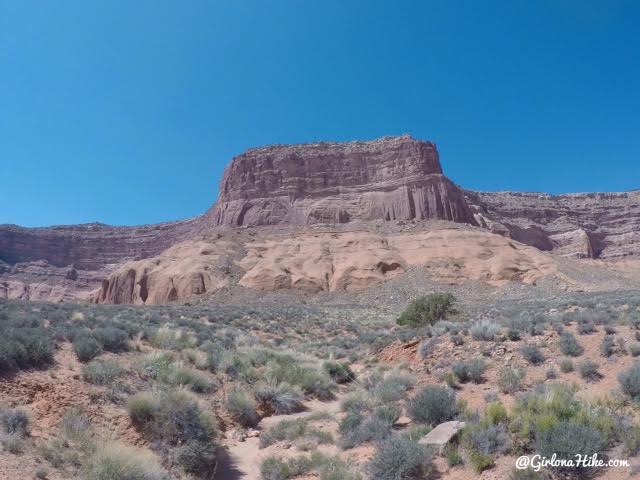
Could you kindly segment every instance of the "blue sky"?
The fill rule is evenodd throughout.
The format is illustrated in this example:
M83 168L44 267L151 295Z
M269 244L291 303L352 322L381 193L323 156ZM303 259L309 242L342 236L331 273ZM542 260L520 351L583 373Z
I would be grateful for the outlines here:
M0 222L32 226L100 221L112 224L140 224L199 215L214 201L224 164L247 148L265 144L360 139L405 133L437 142L446 175L470 189L562 192L631 190L640 187L640 2L611 0L461 1L351 1L347 0L267 1L145 1L60 1L0 0Z

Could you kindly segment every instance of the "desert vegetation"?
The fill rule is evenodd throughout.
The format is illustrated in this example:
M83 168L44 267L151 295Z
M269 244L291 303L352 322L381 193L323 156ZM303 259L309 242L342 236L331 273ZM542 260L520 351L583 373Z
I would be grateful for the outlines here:
M246 305L179 305L152 307L78 305L0 301L0 321L11 327L0 341L0 364L4 388L0 392L1 447L7 458L29 468L35 478L150 479L220 478L228 461L251 462L257 479L278 480L313 475L323 480L410 479L491 471L501 478L602 477L607 472L548 468L545 472L513 471L514 459L521 454L569 455L577 449L606 457L614 452L632 460L640 450L640 364L637 360L640 331L640 296L615 294L555 299L504 301L490 305L456 301L452 295L437 295L416 299L400 314L363 307L292 304ZM441 451L420 442L431 429L450 420L463 421L466 427Z

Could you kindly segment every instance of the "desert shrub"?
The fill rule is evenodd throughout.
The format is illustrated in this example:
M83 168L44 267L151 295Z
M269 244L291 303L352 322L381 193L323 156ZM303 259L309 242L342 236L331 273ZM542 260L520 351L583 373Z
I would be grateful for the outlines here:
M434 337L429 339L424 340L419 344L418 348L418 352L420 356L420 358L425 359L432 351L435 344L436 343Z
M456 346L460 346L464 344L464 338L461 334L457 333L451 335L451 339L452 343Z
M142 428L146 434L159 445L177 447L175 461L185 469L197 474L203 474L215 469L216 459L215 452L216 446L215 442L216 434L214 423L200 407L196 398L184 390L175 390L162 392L138 394L130 399L128 405L129 414L134 422ZM197 459L193 459L195 454L199 455Z
M545 359L544 356L537 345L530 343L526 343L528 344L523 345L520 351L526 360L533 365L538 365L544 362Z
M15 435L23 437L29 435L29 418L26 412L20 409L6 409L1 411L0 412L0 421L5 432L10 435Z
M589 334L595 332L596 330L594 323L590 320L583 320L578 323L577 328L578 333L582 335L585 334Z
M387 404L376 408L371 415L366 416L360 411L350 411L344 419L340 422L339 431L341 435L340 444L341 448L351 448L366 442L373 441L379 441L387 437L391 434L393 425L400 416L400 410L394 404Z
M159 401L156 395L150 392L142 392L130 397L127 403L127 408L129 415L134 423L141 425L146 423L151 420L158 409L158 405Z
M415 379L409 375L398 372L391 372L376 384L371 391L371 397L376 401L380 403L386 403L400 400L405 396L407 391L415 385Z
M447 387L430 385L424 388L416 395L408 401L407 408L409 416L416 422L435 425L453 418L457 412L455 397L455 393Z
M280 383L287 383L300 387L305 394L312 395L321 400L328 400L333 398L333 393L334 385L328 376L311 367L307 367L293 362L286 363L282 362L270 362L267 366L265 377L273 382Z
M248 393L241 389L235 388L228 393L225 404L229 413L237 422L246 427L252 427L258 424L259 418L254 401Z
M48 477L48 471L46 468L42 467L38 467L35 472L35 477L39 480L46 480Z
M254 389L254 397L259 404L264 410L278 414L289 414L301 411L304 408L302 402L303 396L300 390L285 383L275 384L277 383L263 383L257 385Z
M417 480L425 478L430 474L432 468L431 461L431 453L427 447L403 436L394 436L387 439L379 444L373 457L366 467L371 478L378 480Z
M506 409L500 402L496 401L489 402L486 407L485 412L486 421L490 424L495 425L508 422L508 414Z
M560 370L564 373L568 373L573 371L574 370L574 366L573 361L569 358L563 358L565 359L561 359L560 364L559 362Z
M588 381L596 381L600 379L601 375L598 370L598 364L591 360L586 360L578 366L578 370L582 378Z
M475 472L480 473L485 470L491 468L495 462L493 456L490 454L485 454L474 450L469 453L469 460L471 465Z
M640 400L640 362L635 362L630 368L620 373L618 377L619 382L624 393L636 401Z
M600 350L603 357L608 357L614 354L615 348L615 337L612 335L605 335L600 346Z
M271 456L264 459L261 464L261 476L262 480L286 480L294 476L287 462L275 457Z
M101 345L105 351L114 352L120 352L128 349L129 334L124 330L114 327L107 327L103 328L98 328L92 331L94 337Z
M165 381L171 385L180 386L186 386L194 392L199 393L207 393L215 390L215 383L208 377L205 374L189 368L184 367L179 364L172 364L166 376Z
M617 332L616 328L612 325L607 324L607 325L604 326L605 333L608 335L612 335L616 333Z
M109 384L124 374L126 370L120 366L120 365L117 361L109 359L96 359L83 366L82 371L83 379L88 382L97 385L105 385Z
M556 379L558 375L556 370L554 367L550 367L546 370L545 375L546 379L550 380L555 379Z
M484 341L493 341L495 337L500 331L501 327L497 324L485 319L473 323L469 329L470 334L474 339Z
M177 447L174 455L176 463L182 467L186 472L207 478L209 477L212 467L216 465L216 453L209 443L198 441L189 441L184 444Z
M465 447L471 451L475 451L484 454L490 454L503 453L508 450L510 443L505 424L502 423L494 424L482 422L465 428L462 437L462 442Z
M510 473L509 480L546 480L542 473L536 471L530 468L525 469L515 469Z
M453 444L449 444L445 446L444 451L443 452L449 466L452 467L463 464L464 462L463 458L460 453L457 445Z
M565 355L575 357L580 355L583 353L584 349L577 340L574 335L569 332L564 331L560 336L559 344L561 352Z
M498 376L498 385L501 391L506 394L513 393L520 390L525 374L525 370L515 367L508 366L501 369Z
M468 371L466 362L461 360L453 363L452 367L452 372L455 376L459 382L464 383L468 381L469 379Z
M14 328L4 325L3 334L0 340L0 375L14 372L18 370L32 368L41 368L53 364L53 341L49 335L41 328Z
M550 458L554 455L561 460L575 460L575 456L578 451L581 455L590 456L597 454L601 454L605 446L605 441L599 431L587 425L576 423L566 420L561 420L556 424L551 426L550 428L542 430L536 434L535 445L535 450L541 455ZM588 472L582 465L571 467L565 466L556 468L563 473L584 475Z
M85 467L84 477L88 480L167 480L169 477L167 473L155 460L151 455L142 450L116 443L108 443L94 450Z
M331 443L333 439L329 433L309 426L311 422L318 419L323 418L320 414L289 420L283 420L262 432L260 436L260 448L265 448L277 442L285 440L292 442L305 438L309 438L321 444Z
M102 353L102 347L98 341L92 336L87 334L83 334L75 337L73 343L74 350L79 361L83 362L87 362L91 360L101 353Z
M324 371L328 374L333 381L339 384L347 383L353 381L355 378L355 374L348 365L343 363L332 361L328 361L323 364Z
M74 407L65 412L59 426L62 436L66 442L70 441L85 445L88 444L91 436L91 426L89 421L85 414L78 408Z
M396 321L398 325L417 327L427 325L433 325L439 320L445 319L448 314L452 312L455 299L453 295L448 293L444 294L436 293L421 297L411 302L401 314Z
M471 381L477 384L482 383L484 380L483 376L486 369L485 361L481 358L476 358L469 361L461 361L455 362L452 366L452 371L461 383Z
M509 327L507 331L507 338L511 341L517 341L521 340L522 336L521 332L513 327Z

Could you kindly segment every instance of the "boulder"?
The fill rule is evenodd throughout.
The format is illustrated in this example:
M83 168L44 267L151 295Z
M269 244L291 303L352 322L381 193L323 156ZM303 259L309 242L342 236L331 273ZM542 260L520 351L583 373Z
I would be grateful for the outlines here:
M444 449L457 435L465 426L465 422L457 421L450 421L448 422L442 423L437 426L426 435L418 441L420 442L418 443L426 445L432 448L440 454L442 454Z

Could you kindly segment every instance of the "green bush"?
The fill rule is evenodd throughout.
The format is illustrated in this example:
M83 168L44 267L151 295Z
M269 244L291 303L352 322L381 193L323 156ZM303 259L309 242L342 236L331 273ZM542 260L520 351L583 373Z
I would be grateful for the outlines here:
M425 446L403 436L393 436L378 444L375 454L366 467L369 474L370 478L378 480L418 480L427 478L432 470L431 457L430 450Z
M575 336L569 332L564 331L560 336L559 344L561 352L565 355L575 357L580 355L583 353L584 349L577 340Z
M137 394L128 401L128 411L132 419L156 445L175 447L175 462L191 473L205 475L214 470L216 465L216 433L215 426L212 420L201 408L196 398L184 390L175 390L155 393L148 392Z
M158 398L152 392L142 392L130 397L127 403L127 408L129 415L134 423L141 425L145 424L151 420L152 420L158 409Z
M631 356L636 357L640 356L640 342L635 342L629 345L629 351L631 355Z
M453 295L448 293L444 294L436 293L421 297L411 302L398 318L395 322L399 325L414 327L434 324L438 321L446 318L448 314L452 313L455 300Z
M568 373L573 371L574 370L574 366L573 361L569 358L563 358L565 359L561 359L560 364L559 362L560 370L564 373Z
M582 378L588 381L595 381L599 380L602 376L598 370L599 366L597 363L591 360L586 360L578 366L578 370Z
M6 409L1 411L0 412L0 421L5 432L10 435L15 435L23 437L29 435L29 418L25 411L18 409Z
M610 357L614 353L615 349L615 339L614 335L605 335L600 345L600 349L602 356L606 357Z
M501 327L497 324L485 319L473 323L469 329L469 331L472 337L477 340L484 341L493 341L498 334L501 330Z
M0 375L14 372L18 370L32 368L40 368L48 366L53 363L53 340L43 328L15 328L5 325L3 329L3 334L0 340Z
M241 389L235 388L229 392L225 403L227 410L233 419L240 423L242 426L249 427L254 427L259 422L260 418L256 410L255 402L248 393Z
M452 371L461 383L465 383L468 381L478 384L483 382L485 380L483 376L486 369L486 362L481 358L476 358L469 361L458 361L452 365Z
M455 394L452 390L446 387L430 385L424 388L415 396L409 400L407 407L408 413L414 422L436 425L445 421L452 419L457 413Z
M599 431L587 425L571 422L573 421L561 420L556 424L547 429L541 431L536 435L535 444L535 448L536 452L543 456L550 458L554 455L560 460L575 460L575 455L578 453L589 457L595 454L601 454L605 448L606 444L604 439ZM589 473L585 466L568 467L564 466L556 468L559 472L566 474L576 474L583 476Z
M521 347L521 352L523 356L527 361L533 365L538 365L544 362L545 359L544 356L536 344L528 343Z
M203 373L199 372L196 370L184 367L179 364L172 364L166 376L166 382L171 385L180 386L186 386L195 393L208 393L214 391L216 386L212 380Z
M508 414L506 408L498 401L494 401L487 404L485 411L485 415L486 419L489 424L498 425L496 424L507 423L508 419Z
M329 400L333 398L333 390L335 386L329 378L314 368L301 365L291 362L287 363L281 362L269 362L264 376L271 381L277 383L286 383L300 387L305 394L312 395L321 400Z
M501 391L506 394L510 394L520 390L525 374L525 370L515 367L508 366L501 369L498 375L498 385Z
M332 361L328 361L323 364L323 368L326 373L331 377L333 381L339 384L347 383L355 380L355 375L349 366L349 365L338 362Z
M618 377L619 382L624 393L636 401L640 401L640 362L635 362L630 368L620 373Z
M215 447L209 443L204 441L192 440L176 448L175 455L176 463L180 465L186 472L200 476L204 478L208 478L211 472L211 467L217 465Z
M398 372L392 372L388 374L381 380L371 387L370 392L372 398L379 403L387 403L397 401L403 399L405 396L407 391L412 388L415 382L415 379L409 375Z
M291 442L305 438L309 438L320 444L331 443L333 439L328 433L318 429L312 428L309 424L313 421L320 418L320 414L315 414L301 418L281 421L261 433L260 438L260 448L265 448L279 441L287 440Z
M96 359L83 366L82 371L83 379L91 384L100 385L106 385L111 383L116 379L122 376L126 371L117 361L109 359Z
M85 466L84 479L89 480L168 480L170 475L159 465L151 455L142 450L116 443L110 443L95 449Z
M83 334L76 337L73 342L73 347L79 361L83 362L87 362L91 360L101 353L102 353L102 347L98 341L92 336Z
M269 412L277 414L289 414L301 411L304 407L302 403L303 396L300 390L286 383L277 384L273 383L263 384L257 385L254 389L254 396L262 409Z
M462 435L462 443L467 449L484 454L494 454L503 453L507 451L510 445L510 441L504 423L499 423L495 424L482 422L480 423L471 425L466 428Z
M124 330L114 327L106 327L104 328L98 328L92 331L94 337L101 345L104 350L117 353L128 349L129 334Z
M400 413L396 406L390 405L385 405L377 409L373 414L366 416L363 412L357 411L351 411L347 415L339 424L339 431L341 435L340 442L340 447L346 449L355 447L366 442L383 440L391 434L393 426Z
M494 459L491 454L487 454L473 450L469 455L469 460L471 465L475 472L479 473L494 466Z

